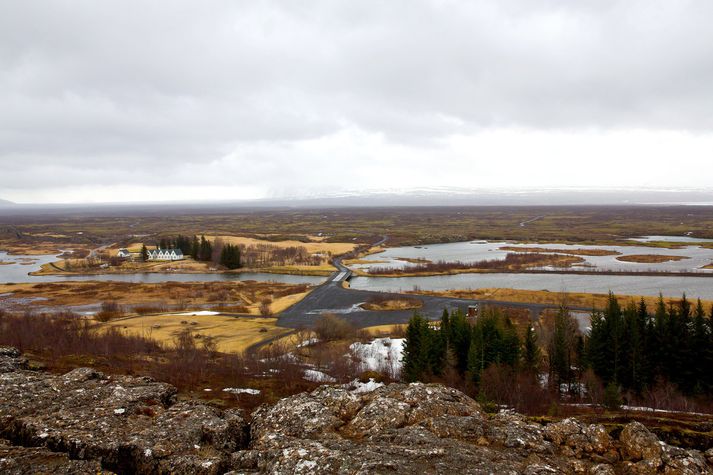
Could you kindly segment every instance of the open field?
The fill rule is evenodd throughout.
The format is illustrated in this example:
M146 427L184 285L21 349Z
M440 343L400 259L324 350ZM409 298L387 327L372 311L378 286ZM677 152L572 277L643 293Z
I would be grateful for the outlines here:
M689 258L685 256L652 255L650 254L646 254L644 255L627 255L621 256L616 258L617 260L625 262L642 263L660 263L684 260Z
M58 306L65 307L97 304L107 301L114 301L121 305L125 313L134 313L143 309L147 312L157 313L167 309L200 309L207 308L256 315L260 315L262 302L267 302L271 313L277 313L302 299L310 291L308 286L253 281L237 282L182 283L172 282L152 284L117 282L77 282L38 283L34 284L0 284L0 306L15 301L25 307L39 307Z
M215 344L218 351L229 353L240 353L253 344L288 333L290 329L278 327L275 318L236 317L217 315L202 315L192 316L175 314L173 315L163 315L141 316L118 319L104 324L100 327L116 327L127 333L149 337L168 346L174 346L175 341L182 332L189 331L198 345L210 338Z
M248 246L265 245L277 246L281 248L292 247L303 247L311 254L317 253L337 255L346 253L353 250L357 245L353 243L335 242L327 242L323 240L311 241L307 241L285 240L275 241L242 236L233 236L229 235L211 236L206 235L206 238L212 241L216 239L222 239L225 243ZM313 236L304 236L308 239L313 239Z
M576 307L587 307L600 309L607 305L609 294L570 293L524 290L504 288L484 288L475 290L428 291L408 292L413 294L441 296L468 299L491 300L495 301L550 304L555 305L564 304ZM625 305L632 301L636 303L640 302L642 296L616 296L621 306ZM644 296L643 299L651 312L658 301L657 297ZM713 301L702 300L705 309L710 309L713 305ZM679 299L669 298L664 298L665 304L676 303ZM696 296L689 296L690 299Z
M484 239L529 242L562 242L586 244L622 244L623 239L647 235L687 235L702 238L713 238L713 208L700 206L643 206L431 207L308 209L239 209L227 210L223 208L185 209L168 207L157 209L137 207L114 209L30 214L30 213L0 215L0 249L29 252L55 250L79 246L94 248L101 244L128 243L135 241L155 242L162 236L188 235L193 234L247 236L273 241L286 240L309 241L308 237L323 233L318 239L328 243L367 243L377 241L379 236L389 235L389 246ZM681 243L643 243L650 246L676 248ZM542 217L523 226L519 225L534 217Z

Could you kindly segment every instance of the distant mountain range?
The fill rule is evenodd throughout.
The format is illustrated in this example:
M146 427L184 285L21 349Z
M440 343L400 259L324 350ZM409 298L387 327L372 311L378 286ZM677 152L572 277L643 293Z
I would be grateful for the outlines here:
M211 201L199 196L190 201L40 204L20 204L0 199L0 207L4 213L55 212L70 210L97 212L101 210L138 209L146 210L175 209L184 211L217 208L313 208L419 206L573 206L602 205L606 206L681 205L713 206L713 190L687 189L550 189L532 190L474 190L451 188L428 188L430 189L360 191L247 200L231 200Z

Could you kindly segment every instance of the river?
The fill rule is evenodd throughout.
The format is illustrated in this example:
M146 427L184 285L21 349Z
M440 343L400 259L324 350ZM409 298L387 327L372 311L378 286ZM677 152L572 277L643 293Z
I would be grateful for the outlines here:
M250 280L294 284L304 283L317 285L325 281L327 277L265 273L158 273L114 274L84 275L57 275L33 276L28 273L39 269L42 264L56 261L58 257L50 255L34 256L10 255L0 251L0 261L13 262L13 264L0 265L0 282L11 283L61 282L70 281L113 281L138 283L185 282L246 281Z

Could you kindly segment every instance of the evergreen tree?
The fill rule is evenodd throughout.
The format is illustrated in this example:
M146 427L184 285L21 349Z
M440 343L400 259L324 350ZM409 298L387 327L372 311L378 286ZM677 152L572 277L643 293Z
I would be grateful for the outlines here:
M573 380L572 366L575 359L576 323L571 316L567 308L561 306L555 318L555 322L552 336L550 341L548 353L550 373L550 380L558 388L565 384L570 387Z
M204 261L210 261L212 257L212 244L204 237L206 236L201 236L199 248L198 256L197 260Z
M402 357L402 377L408 382L413 382L421 380L428 368L428 324L426 320L417 313L414 313L409 322L406 332L406 337L404 343Z
M197 236L195 234L192 239L191 246L190 255L196 260L201 260L199 259L200 253L200 242Z
M709 336L706 321L706 317L702 302L698 299L694 314L690 353L693 357L690 362L693 368L694 378L696 382L695 389L699 393L710 390L710 377L707 373L710 367L710 362L711 350L709 346Z
M537 343L537 335L532 325L529 324L525 334L523 346L523 367L527 372L537 373L541 364L542 356L541 350Z
M488 309L477 320L471 331L471 341L468 356L468 371L472 379L477 382L484 370L493 364L501 364L516 367L519 358L520 348L520 341L515 328L510 319L504 317L499 311Z
M145 244L142 244L141 253L141 259L144 263L145 262L148 260L148 252L147 248Z
M240 249L238 245L225 244L222 248L220 258L220 264L224 266L229 269L236 269L241 266L240 257Z
M460 375L464 375L468 368L469 351L471 344L471 328L464 314L459 310L455 310L451 315L449 321L449 328L448 343L454 354L456 362L456 369Z

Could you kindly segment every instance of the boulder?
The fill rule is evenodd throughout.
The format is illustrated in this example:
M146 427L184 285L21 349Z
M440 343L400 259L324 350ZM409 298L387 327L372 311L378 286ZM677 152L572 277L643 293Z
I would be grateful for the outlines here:
M176 389L168 384L156 382L149 378L125 377L110 377L89 368L79 368L63 375L55 375L19 370L0 375L0 435L16 445L43 447L66 454L72 459L97 461L106 469L126 473L220 473L231 453L247 446L248 430L241 412L236 410L225 411L197 402L176 402Z
M0 346L0 374L5 373L13 372L18 370L27 369L28 365L27 359L23 358L20 353L16 348L4 346Z

